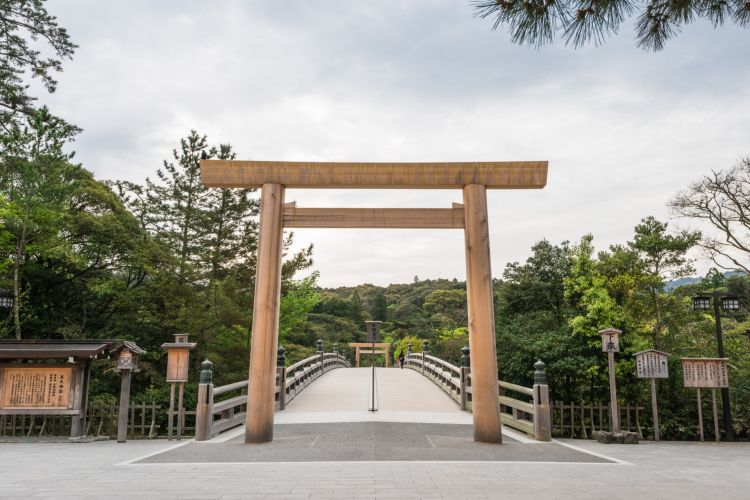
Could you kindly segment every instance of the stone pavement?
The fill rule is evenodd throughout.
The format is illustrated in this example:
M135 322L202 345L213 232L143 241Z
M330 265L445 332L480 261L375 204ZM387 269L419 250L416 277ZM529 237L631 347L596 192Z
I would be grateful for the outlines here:
M146 458L138 463L303 462L404 461L511 461L606 463L608 460L553 443L523 443L506 435L502 446L477 443L473 442L473 426L449 424L386 422L339 422L341 423L275 425L273 442L260 445L245 445L243 434L227 441L194 443Z
M737 500L750 498L750 443L643 443L639 445L605 445L592 441L560 440L549 443L534 443L506 429L503 445L479 445L470 441L471 416L457 410L457 405L419 374L406 370L386 370L378 375L381 385L380 412L366 412L366 394L362 389L364 371L341 369L325 374L275 417L277 441L270 445L243 445L239 428L207 443L154 441L67 443L0 443L0 499L268 499L299 498L466 499L705 499ZM348 403L321 402L330 389ZM314 398L314 390L324 391Z
M170 464L131 463L147 455L162 452L174 446L188 446L189 441L177 445L163 441L133 441L119 445L112 441L76 444L31 443L0 444L0 498L109 499L199 499L280 498L487 499L695 499L718 498L725 500L747 499L750 488L750 443L643 443L639 445L605 445L590 441L561 440L562 444L575 446L583 450L613 457L621 461L607 463L378 461L366 462L309 462Z

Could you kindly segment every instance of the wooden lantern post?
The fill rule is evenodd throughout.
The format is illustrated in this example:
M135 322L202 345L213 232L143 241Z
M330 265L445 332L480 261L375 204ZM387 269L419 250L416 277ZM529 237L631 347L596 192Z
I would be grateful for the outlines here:
M602 338L602 351L608 353L609 381L610 385L610 399L611 397L610 409L612 432L620 432L619 413L619 407L617 399L615 362L614 353L620 352L619 341L619 336L623 331L612 328L608 328L599 331Z
M119 350L116 367L116 371L120 373L122 378L121 383L121 389L119 405L117 443L125 443L127 439L127 428L129 408L129 402L132 373L140 371L137 364L137 356L146 352L131 342L125 342Z
M637 373L637 378L650 378L652 415L654 430L654 441L660 441L660 433L657 402L656 381L657 378L668 378L668 354L654 349L647 350L635 353Z
M166 381L170 384L170 399L168 415L168 440L172 439L174 419L174 414L175 384L179 384L179 389L177 419L177 430L176 434L178 441L181 437L183 428L184 414L183 400L184 392L184 383L188 380L189 364L189 352L198 344L188 342L188 334L174 334L175 339L173 343L165 343L161 345L162 349L166 349L168 354L167 373Z

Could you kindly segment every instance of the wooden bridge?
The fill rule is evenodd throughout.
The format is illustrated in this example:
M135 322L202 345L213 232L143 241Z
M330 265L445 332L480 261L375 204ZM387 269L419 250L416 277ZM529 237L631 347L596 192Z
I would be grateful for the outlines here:
M464 347L461 366L457 366L431 355L426 351L408 354L405 359L405 369L383 368L377 370L378 413L367 412L371 370L367 368L352 368L339 352L324 353L321 349L314 355L286 368L283 347L278 354L275 398L276 410L280 415L279 422L308 423L327 421L391 421L465 423L471 423L472 395L469 349ZM549 441L551 437L549 396L543 362L536 362L534 387L525 387L501 381L497 383L498 391L497 402L500 412L502 424L539 441ZM225 431L244 425L247 414L247 380L216 387L212 384L212 363L203 361L196 410L196 441L210 440Z

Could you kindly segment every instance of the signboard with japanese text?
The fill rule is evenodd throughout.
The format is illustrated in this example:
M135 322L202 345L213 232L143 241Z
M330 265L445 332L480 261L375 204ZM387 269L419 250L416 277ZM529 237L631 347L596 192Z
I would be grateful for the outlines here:
M651 349L636 353L635 352L637 373L637 378L668 378L668 355L669 354Z
M381 321L365 321L366 325L367 339L368 342L380 342L380 331Z
M726 358L682 358L683 377L684 387L709 388L729 388Z
M620 352L619 339L619 334L622 333L618 330L610 329L600 331L602 338L602 352Z
M73 367L52 367L20 366L18 367L0 367L0 409L65 409L69 407Z

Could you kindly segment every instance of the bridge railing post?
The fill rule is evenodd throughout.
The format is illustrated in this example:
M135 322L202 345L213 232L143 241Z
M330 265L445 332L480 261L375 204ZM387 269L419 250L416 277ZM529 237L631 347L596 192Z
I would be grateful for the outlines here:
M202 362L197 397L195 441L203 441L211 439L212 435L213 413L213 391L214 387L212 379L212 371L213 363L207 359Z
M549 389L545 369L545 364L539 359L534 365L533 406L534 404L534 425L535 439L542 441L551 441L551 409L549 399Z
M319 357L319 371L318 375L314 379L323 374L325 366L324 365L324 357L323 342L320 338L316 343L317 347L316 348L316 353Z
M467 409L467 394L468 376L470 372L470 352L469 347L465 346L461 350L462 355L461 356L460 379L460 403L462 411Z
M422 372L424 376L426 372L426 357L429 352L429 343L428 339L423 341L422 362Z
M279 410L284 410L286 405L286 379L285 352L286 350L283 346L279 346L277 353L277 374L279 382L279 394L278 398L279 404Z

